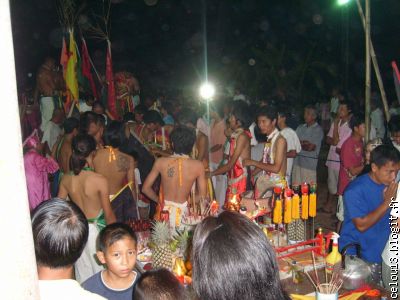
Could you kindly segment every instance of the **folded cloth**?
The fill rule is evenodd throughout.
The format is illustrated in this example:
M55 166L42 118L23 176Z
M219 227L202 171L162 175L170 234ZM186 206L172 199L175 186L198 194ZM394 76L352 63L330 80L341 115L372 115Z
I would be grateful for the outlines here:
M99 232L107 225L105 220L105 216L103 210L101 209L99 213L95 218L87 219L88 223L94 224L97 228Z
M182 219L188 212L188 206L187 208L188 203L187 201L183 203L179 203L173 202L174 201L165 200L164 205L164 210L167 210L169 213L169 221L170 227L173 231L181 226Z
M110 195L111 206L113 210L118 222L126 222L132 220L137 220L138 218L137 207L137 203L133 197L132 190L132 181L122 188L118 193L114 195Z

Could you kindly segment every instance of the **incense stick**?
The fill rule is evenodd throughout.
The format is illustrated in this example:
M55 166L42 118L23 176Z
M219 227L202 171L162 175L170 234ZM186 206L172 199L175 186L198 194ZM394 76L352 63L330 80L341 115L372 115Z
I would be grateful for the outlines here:
M317 291L320 291L319 286L318 288L311 276L305 271L302 272L305 273L307 277L308 277L310 281L313 285Z
M316 265L315 260L314 251L311 251L312 256L313 264L314 271L318 285L320 285L320 282L317 270L316 269Z

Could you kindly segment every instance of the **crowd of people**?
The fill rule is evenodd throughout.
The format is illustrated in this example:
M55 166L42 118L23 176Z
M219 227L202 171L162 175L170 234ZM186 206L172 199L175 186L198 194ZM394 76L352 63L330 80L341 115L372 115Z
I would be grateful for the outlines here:
M393 115L387 125L388 131L379 124L383 115L373 109L371 133L365 146L365 117L353 108L353 103L333 94L329 115L332 121L323 124L327 131L318 123L322 111L311 105L304 106L303 114L304 122L295 128L290 127L293 116L286 106L263 101L251 106L239 96L229 101L214 100L207 114L202 103L187 103L183 106L164 99L147 99L117 120L113 119L102 102L89 97L80 101L79 110L66 115L63 109L54 105L51 78L47 75L46 62L38 82L41 93L41 126L33 131L23 143L25 170L42 299L51 299L62 290L81 299L103 299L88 292L112 299L152 299L162 294L168 299L188 299L187 292L167 270L154 270L141 275L134 271L137 249L135 234L126 223L133 220L158 218L161 211L168 211L170 227L180 228L182 220L196 200L214 196L222 210L231 196L252 190L255 198L262 197L270 186L321 182L318 166L324 141L330 147L326 160L328 197L320 196L320 211L338 220L337 230L340 234L340 248L356 243L360 245L362 258L372 266L378 284L382 276L380 266L383 265L383 278L387 288L391 281L392 255L390 251L391 231L399 210L392 209L398 186L400 162L400 116ZM193 287L196 298L203 299L289 299L280 283L274 251L261 229L240 214L223 211L219 216L206 218L196 228L193 241ZM289 240L300 241L304 236L304 224L300 221Z

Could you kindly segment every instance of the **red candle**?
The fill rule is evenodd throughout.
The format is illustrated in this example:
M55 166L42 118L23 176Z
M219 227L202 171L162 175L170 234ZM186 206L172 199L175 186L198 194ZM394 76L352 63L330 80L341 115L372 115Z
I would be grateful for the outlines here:
M184 275L176 275L176 276L178 280L181 284L184 284Z
M307 183L303 183L301 186L301 191L303 195L308 194L308 185Z

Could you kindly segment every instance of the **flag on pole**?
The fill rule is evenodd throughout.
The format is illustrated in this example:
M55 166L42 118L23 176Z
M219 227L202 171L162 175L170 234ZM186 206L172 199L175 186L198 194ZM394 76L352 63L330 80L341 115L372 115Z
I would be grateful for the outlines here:
M65 80L67 66L68 60L69 55L66 42L65 37L63 37L62 46L60 61L60 65L62 66L63 70L63 76Z
M82 75L88 79L94 98L98 100L99 99L96 86L92 75L91 69L90 58L85 39L82 37L81 61L82 65Z
M398 69L397 65L395 61L392 61L392 65L393 71L394 83L397 97L399 104L400 102L400 73Z
M107 45L106 66L106 71L107 93L107 101L108 109L110 113L114 119L118 119L118 116L116 110L116 97L114 80L112 64L111 45L110 41L108 39L107 41Z
M77 57L76 46L72 29L69 33L69 54L66 73L65 79L66 83L67 91L67 98L66 109L68 109L71 103L71 101L75 101L76 104L79 105L78 101L79 97L78 83L77 76L76 66L77 62Z

